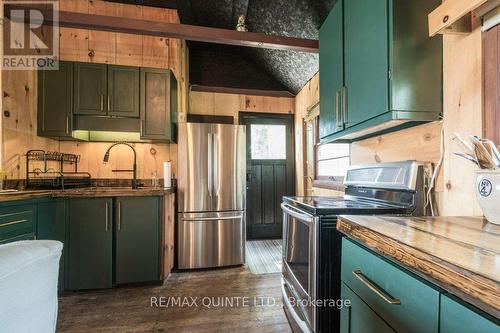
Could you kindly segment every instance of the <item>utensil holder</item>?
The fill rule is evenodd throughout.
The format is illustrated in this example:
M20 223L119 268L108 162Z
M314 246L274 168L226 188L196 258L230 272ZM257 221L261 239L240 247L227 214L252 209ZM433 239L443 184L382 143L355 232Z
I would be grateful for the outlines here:
M500 225L500 170L480 170L476 172L477 177L476 182L476 196L486 218L491 223Z

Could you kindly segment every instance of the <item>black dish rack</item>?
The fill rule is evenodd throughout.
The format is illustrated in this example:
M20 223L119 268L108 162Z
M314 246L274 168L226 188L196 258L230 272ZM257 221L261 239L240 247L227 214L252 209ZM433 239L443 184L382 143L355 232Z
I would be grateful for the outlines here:
M80 155L40 150L29 150L26 154L26 189L60 189L82 187L91 187L91 175L87 172L78 172L78 164L80 160ZM66 171L64 168L66 164L72 166L73 171ZM44 163L41 166L33 167L35 161Z

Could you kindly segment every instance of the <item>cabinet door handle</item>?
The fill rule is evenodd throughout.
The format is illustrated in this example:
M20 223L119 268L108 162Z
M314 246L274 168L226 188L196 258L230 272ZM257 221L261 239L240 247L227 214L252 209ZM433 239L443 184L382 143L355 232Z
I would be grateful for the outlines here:
M100 98L100 111L103 111L104 107L104 97L101 93Z
M401 301L398 299L394 298L371 281L363 274L361 270L357 270L352 272L357 279L359 280L366 286L376 294L386 301L388 303L394 305L400 305Z
M335 107L336 123L336 127L339 128L341 123L340 124L339 106L339 96L340 92L341 91L337 90L335 96Z
M108 95L107 98L107 111L109 112L111 110L110 103L110 95Z
M121 202L119 201L118 200L117 216L118 214L117 218L118 222L118 231L122 230L121 229Z
M69 134L69 115L67 115L66 118L66 134Z
M105 231L108 232L109 222L109 206L108 202L106 202L105 217Z
M26 219L21 219L23 220L18 220L5 223L0 225L0 228L6 227L6 226L19 224L28 222L28 220Z
M348 124L347 104L347 87L343 86L341 92L342 90L342 97L341 95L342 101L342 112L343 122L344 124Z

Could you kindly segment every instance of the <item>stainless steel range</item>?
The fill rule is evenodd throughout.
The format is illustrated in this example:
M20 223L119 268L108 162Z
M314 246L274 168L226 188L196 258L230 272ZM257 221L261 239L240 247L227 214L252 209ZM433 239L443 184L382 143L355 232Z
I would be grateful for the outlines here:
M284 197L281 206L284 214L283 237L283 264L282 291L285 311L292 328L297 332L339 332L340 312L336 307L315 306L318 300L340 300L340 283L341 235L336 229L337 216L344 214L356 214L363 215L386 214L425 215L426 181L431 174L432 165L414 161L386 163L349 168L345 180L346 189L343 197Z

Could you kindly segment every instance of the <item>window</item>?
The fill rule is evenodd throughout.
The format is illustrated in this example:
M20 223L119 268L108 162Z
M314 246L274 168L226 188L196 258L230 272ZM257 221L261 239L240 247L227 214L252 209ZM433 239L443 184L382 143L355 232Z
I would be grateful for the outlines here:
M330 144L317 145L316 174L316 179L330 180L335 181L342 181L350 164L349 151L349 144L339 144L334 143Z
M250 124L251 136L251 158L255 160L286 160L286 125L270 125Z
M346 172L350 165L350 145L341 143L319 144L319 116L315 116L314 118L304 121L304 157L305 182L306 194L312 186L333 189L338 189L342 187L342 183Z

